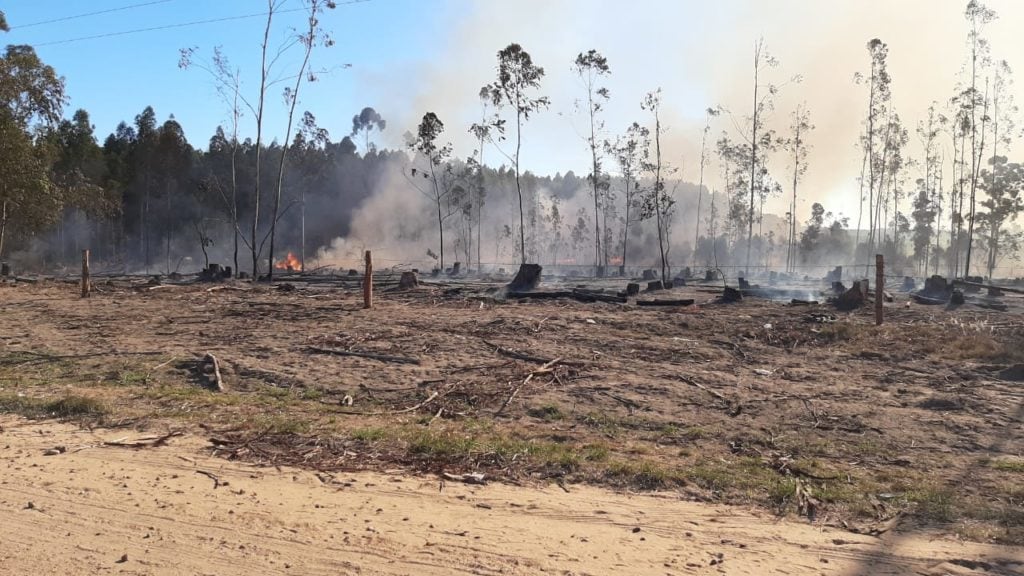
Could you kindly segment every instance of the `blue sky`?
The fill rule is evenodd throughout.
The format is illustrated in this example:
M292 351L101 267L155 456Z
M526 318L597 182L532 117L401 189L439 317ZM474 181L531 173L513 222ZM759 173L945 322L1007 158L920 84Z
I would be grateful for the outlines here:
M807 104L816 128L808 137L812 150L798 217L807 218L813 200L834 211L855 215L860 157L855 145L867 96L852 76L867 69L866 41L877 36L889 44L893 103L912 135L906 155L920 158L920 145L913 131L933 100L941 106L952 95L966 57L965 0L605 0L373 0L352 5L342 1L322 19L338 44L315 55L317 68L352 64L302 88L299 111L311 110L336 141L349 132L353 115L366 105L374 106L389 122L379 141L383 146L400 147L404 131L413 130L425 111L441 116L458 157L470 155L476 145L466 130L479 116L478 88L495 79L495 53L513 41L522 44L547 71L541 93L551 98L551 108L529 121L524 138L522 167L541 173L587 172L588 155L583 138L585 120L574 104L584 93L569 68L576 54L594 47L607 56L612 69L603 135L610 138L634 121L649 123L638 104L646 91L663 88L666 156L687 180L696 181L705 108L721 104L734 112L715 121L711 134L740 138L751 96L750 61L754 41L761 36L780 64L761 79L781 86L768 125L784 135L792 112L801 103ZM150 104L162 120L173 112L193 145L204 147L217 125L227 121L227 112L203 71L177 69L179 48L196 47L207 57L218 44L242 71L245 88L252 95L258 76L262 17L60 44L46 43L80 37L262 12L266 0L165 0L145 7L20 29L19 25L155 0L5 0L2 5L12 29L2 42L35 44L41 57L66 77L71 102L68 113L81 106L90 111L100 139ZM1001 17L985 30L994 57L1024 67L1024 37L1017 31L1024 18L1024 0L987 0ZM284 138L283 108L279 90L269 96L268 134ZM290 26L301 26L302 12L283 15L275 28L279 41ZM770 162L777 179L787 183L788 158L780 153ZM721 186L720 172L712 160L705 180L710 187ZM1011 89L1019 104L1024 104L1023 81ZM243 134L253 135L252 117L244 119ZM492 148L488 163L499 164L504 158ZM288 0L285 9L301 7L301 0ZM768 208L783 213L785 199ZM804 78L800 84L787 83L797 73ZM281 63L293 67L298 52Z
M173 113L194 145L202 146L218 124L227 122L226 108L218 101L208 75L199 69L181 70L177 67L181 47L199 47L198 59L208 58L214 46L220 46L242 73L248 93L258 88L259 48L265 17L257 17L64 43L48 43L89 36L265 12L265 0L169 0L126 10L23 28L19 25L140 4L148 0L71 0L65 1L13 0L2 5L12 30L2 41L35 45L41 58L65 77L71 101L67 111L82 107L88 110L101 140L122 120L129 122L147 105L153 106L161 120ZM434 35L446 16L447 4L438 0L373 0L354 4L339 3L338 8L327 12L322 21L337 43L334 47L314 53L317 68L336 68L345 63L353 67L323 75L316 84L302 86L300 110L313 109L321 124L330 129L333 138L340 139L350 127L351 117L368 103L353 80L362 70L406 70L419 59L430 58L428 37ZM269 97L271 133L280 137L284 130L279 87ZM281 14L274 27L279 42L291 29L304 25L303 11ZM299 61L298 49L281 61L281 70L295 69ZM301 8L300 0L288 0L283 9ZM251 117L243 127L244 133L252 133Z

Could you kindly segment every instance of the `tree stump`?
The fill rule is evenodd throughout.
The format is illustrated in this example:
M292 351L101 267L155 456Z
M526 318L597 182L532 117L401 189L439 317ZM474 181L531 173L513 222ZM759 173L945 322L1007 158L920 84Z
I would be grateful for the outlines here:
M11 269L8 263L4 262L5 263L0 263L0 276L5 277L9 277L11 274Z
M513 280L507 287L509 291L516 292L527 292L535 289L540 285L542 268L539 264L522 264Z
M904 277L903 281L902 290L907 292L912 291L916 289L916 282L913 277Z
M732 302L740 302L743 298L742 293L738 289L726 286L724 289L722 296L722 301L731 303Z
M642 279L646 281L651 281L657 278L657 274L655 270L651 269L645 269L642 273Z
M415 272L407 271L402 273L400 279L398 288L401 290L406 290L413 289L418 287L418 279Z
M665 288L661 280L657 280L649 282L648 283L646 291L650 292L663 290Z
M965 296L963 291L959 289L954 289L951 294L950 299L950 304L957 305L961 305L965 304Z
M449 276L458 276L461 272L461 262L455 262L452 267L448 272Z
M639 294L640 290L640 285L637 283L628 283L626 287L626 295L627 297L631 296L635 296Z
M739 289L749 289L750 287L750 283L743 277L739 277L738 279L738 283Z

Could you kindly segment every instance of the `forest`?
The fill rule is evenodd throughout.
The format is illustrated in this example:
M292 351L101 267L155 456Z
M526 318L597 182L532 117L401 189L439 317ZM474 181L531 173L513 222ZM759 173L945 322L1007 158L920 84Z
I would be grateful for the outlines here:
M530 262L581 269L590 274L627 274L627 267L656 268L665 279L684 267L744 270L773 269L795 274L840 264L864 264L877 252L903 274L1004 275L1020 257L1023 167L1010 156L1019 133L1010 64L986 40L985 29L998 15L977 0L964 8L965 60L950 65L951 91L927 104L927 121L908 127L893 104L888 45L881 39L866 39L863 70L850 70L865 105L859 114L861 166L853 175L861 195L857 213L843 215L813 201L809 214L797 215L800 199L819 195L800 186L815 157L806 137L815 129L811 105L803 104L786 114L772 113L780 91L800 91L799 75L784 79L765 39L755 42L750 77L750 109L735 111L710 103L701 132L690 136L701 144L690 178L683 178L678 161L663 150L663 106L672 96L655 87L639 102L616 102L603 84L615 67L596 48L555 65L570 66L580 81L579 106L587 128L579 145L587 150L588 172L541 175L520 169L520 152L544 136L530 131L530 119L551 107L544 90L545 69L515 42L496 54L494 81L479 90L479 122L456 126L426 110L417 126L389 125L385 109L353 110L352 126L320 126L313 111L299 111L300 91L320 73L309 66L313 50L328 50L333 43L319 20L335 3L308 0L306 29L296 31L290 47L304 56L283 87L287 126L264 126L264 113L282 87L265 80L254 90L243 90L240 71L220 50L182 49L179 74L206 74L230 121L207 135L186 135L172 112L145 107L106 136L96 133L87 110L65 111L70 86L27 45L7 45L0 62L0 258L20 270L59 271L76 266L80 250L89 248L97 268L110 272L164 274L194 272L212 261L231 266L235 274L272 277L274 271L350 266L365 247L375 249L385 265L483 271ZM605 125L604 114L613 105L636 110L636 121L620 130ZM476 149L457 151L448 143L454 130L472 133ZM401 131L406 146L388 150L375 142L384 131ZM276 48L264 37L262 78L268 77ZM789 208L783 215L765 212L765 204L781 197ZM279 2L269 1L268 32Z

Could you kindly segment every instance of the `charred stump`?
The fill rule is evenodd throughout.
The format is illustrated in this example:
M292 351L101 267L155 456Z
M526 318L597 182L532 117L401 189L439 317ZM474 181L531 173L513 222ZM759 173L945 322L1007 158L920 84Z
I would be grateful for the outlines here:
M538 264L522 264L513 280L508 286L508 290L512 292L527 292L535 289L540 285L542 267Z
M665 289L664 284L659 279L655 281L648 282L647 289L645 289L649 292L664 290Z
M413 289L418 287L418 280L416 272L407 271L402 273L399 282L398 288L401 290L406 290Z
M726 286L723 291L722 298L721 296L723 302L729 303L742 301L743 297L742 292L738 289Z
M635 296L639 294L640 290L640 285L637 283L628 283L626 287L626 296Z

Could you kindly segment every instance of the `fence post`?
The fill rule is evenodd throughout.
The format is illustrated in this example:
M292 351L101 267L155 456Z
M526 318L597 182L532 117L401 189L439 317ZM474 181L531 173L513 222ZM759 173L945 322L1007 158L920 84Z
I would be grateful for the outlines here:
M82 266L81 289L81 297L86 298L90 296L91 289L89 265L89 256L90 252L87 248L82 251Z
M876 277L875 300L875 319L876 325L881 325L883 322L884 285L884 258L882 254L876 254Z
M372 308L372 284L373 280L372 276L373 272L371 252L370 250L365 250L365 267L363 283L364 307L366 309Z

